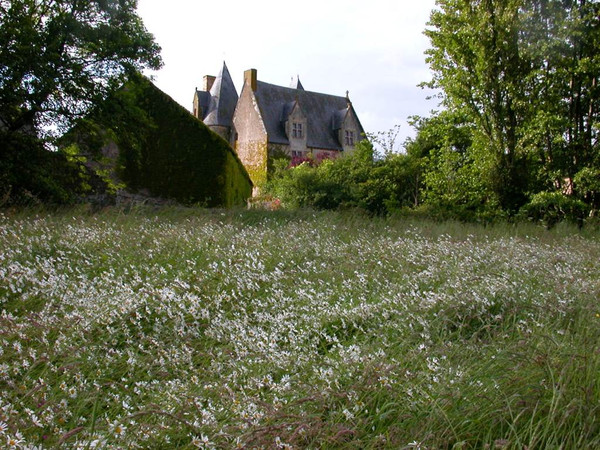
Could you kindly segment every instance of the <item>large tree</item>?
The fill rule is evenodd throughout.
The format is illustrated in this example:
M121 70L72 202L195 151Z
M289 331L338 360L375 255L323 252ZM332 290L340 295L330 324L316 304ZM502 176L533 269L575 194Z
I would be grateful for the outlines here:
M504 209L515 210L527 199L526 195L541 189L557 188L565 192L572 191L572 180L581 169L598 165L599 101L598 76L600 69L600 9L598 0L438 0L427 31L433 47L428 52L428 61L434 75L431 85L442 90L444 107L468 114L476 127L476 143L492 154L496 161L491 179Z
M600 91L597 78L600 74L600 5L598 1L582 0L530 0L522 12L521 29L522 51L531 62L532 68L528 84L532 86L531 104L535 106L535 113L528 126L527 145L537 151L550 181L565 191L571 190L573 177L584 168L598 165L598 132Z
M480 140L497 159L495 174L492 178L504 207L510 209L520 206L522 194L513 188L518 179L519 149L522 127L531 112L526 100L527 90L523 85L529 67L519 52L519 11L522 0L438 0L439 9L432 11L430 27L426 32L433 46L428 52L428 61L434 73L433 86L442 89L444 97L444 106L452 110L466 112L472 118L480 135Z
M0 0L0 113L0 130L5 136L23 134L45 137L59 134L71 125L75 119L87 113L92 106L105 97L110 88L121 83L128 72L145 68L157 68L161 66L160 49L136 12L137 0Z

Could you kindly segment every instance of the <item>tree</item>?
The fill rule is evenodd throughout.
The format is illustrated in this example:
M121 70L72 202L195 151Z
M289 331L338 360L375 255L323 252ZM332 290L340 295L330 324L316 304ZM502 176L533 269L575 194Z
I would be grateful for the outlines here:
M597 1L581 0L531 0L522 14L521 27L522 51L531 62L532 68L527 84L532 86L531 101L535 106L535 114L528 126L526 143L528 150L538 155L548 189L556 188L561 191L572 191L574 177L580 170L598 165L598 127L600 90L597 85L600 71L600 5Z
M421 170L420 196L425 210L435 217L449 217L462 220L489 220L500 215L497 198L491 188L494 166L494 159L491 153L483 150L481 145L474 141L476 127L468 115L450 110L445 110L427 118L414 117L411 122L417 131L416 138L407 140L406 147L408 155L420 162Z
M520 151L523 125L529 119L531 109L523 83L530 69L528 62L520 54L519 27L519 16L522 0L438 0L439 9L433 11L426 34L431 40L432 48L427 51L427 60L434 74L431 86L443 89L443 105L449 109L469 114L476 125L476 132L482 136L477 139L496 159L495 188L505 209L515 210L524 202L526 186L514 189L522 183L522 174L518 167L522 162Z
M600 3L595 0L438 0L438 9L433 11L427 32L433 46L428 52L428 61L434 73L431 86L443 89L443 105L449 109L468 113L476 126L476 141L496 159L492 186L504 209L514 212L535 192L554 189L572 194L575 175L581 170L598 165L598 114L600 59Z
M0 128L6 134L28 134L43 138L59 135L71 126L74 120L84 115L113 88L121 83L128 73L148 67L156 69L161 66L160 49L136 12L137 0L0 0Z

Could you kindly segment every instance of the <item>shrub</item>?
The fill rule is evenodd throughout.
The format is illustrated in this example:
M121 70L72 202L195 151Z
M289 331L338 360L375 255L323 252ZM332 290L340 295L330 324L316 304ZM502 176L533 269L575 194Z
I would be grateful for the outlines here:
M417 159L407 155L389 154L380 160L374 160L374 149L370 142L363 140L358 144L354 153L334 160L325 160L316 166L306 163L290 167L287 159L276 160L273 164L273 171L267 189L270 194L281 199L285 207L311 207L319 209L338 209L359 208L375 215L386 215L400 208L417 204L418 200L421 167Z
M576 174L574 178L574 181L577 192L584 201L589 204L594 211L600 208L600 169L595 168L585 167Z
M0 133L0 206L25 205L32 205L42 203L61 204L73 204L84 187L78 165L68 159L64 153L46 150L40 141L33 136L23 135L9 135L5 133Z
M65 145L71 145L73 140L92 158L101 158L101 149L111 141L117 145L119 152L117 160L112 163L114 172L130 191L148 191L152 196L173 200L186 205L197 204L210 207L242 205L251 194L253 185L244 167L232 148L220 137L141 75L133 76L127 85L115 93L69 136L71 141L65 139Z
M586 214L587 208L583 202L573 197L567 196L559 192L549 192L545 191L533 195L528 203L521 208L519 215L535 222L543 224L546 228L550 228L564 220L581 224Z

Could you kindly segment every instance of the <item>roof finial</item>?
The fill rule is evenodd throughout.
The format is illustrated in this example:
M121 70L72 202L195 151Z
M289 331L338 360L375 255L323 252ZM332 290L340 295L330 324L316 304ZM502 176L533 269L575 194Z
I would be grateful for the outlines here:
M290 85L290 88L300 90L304 90L299 78L299 75L294 76L296 77L292 77Z

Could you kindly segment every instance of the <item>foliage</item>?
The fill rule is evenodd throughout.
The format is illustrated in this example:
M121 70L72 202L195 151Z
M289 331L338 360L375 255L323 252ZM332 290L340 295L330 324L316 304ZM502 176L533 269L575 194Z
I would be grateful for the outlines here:
M31 136L22 136L17 138L12 134L0 131L0 207L20 205L33 205L41 203L62 204L69 204L77 201L77 196L83 193L85 185L85 176L76 162L68 159L66 155L60 152L48 152L37 139Z
M526 225L478 226L465 224L402 221L331 212L203 210L190 208L107 210L95 215L82 208L49 214L34 210L0 213L0 442L28 448L287 448L599 448L600 356L596 346L600 338L600 276L598 235L563 226L550 231Z
M64 145L76 145L82 154L88 155L92 160L103 160L102 149L112 142L118 147L118 158L110 164L110 168L130 191L146 190L153 196L175 200L184 204L200 204L208 207L242 205L251 194L252 186L245 169L229 145L141 75L135 74L122 88L117 90L90 115L75 128L64 141Z
M284 206L295 208L302 207L313 207L319 209L360 208L374 214L386 214L402 207L417 204L419 200L420 165L418 160L409 156L387 152L385 156L375 159L375 151L372 144L366 139L357 144L355 151L350 155L346 155L334 160L326 160L315 166L306 163L290 168L288 159L283 158L276 162L268 187L270 194L280 199Z
M489 170L489 163L482 158L486 155L477 155L473 149L464 153L447 148L442 148L431 153L428 159L427 170L424 176L424 203L439 210L439 214L449 218L472 221L490 218L499 213L499 207L496 196L489 187L489 183L486 179L486 169Z
M10 202L48 201L61 203L73 201L87 184L71 155L58 153L52 142L94 106L105 99L108 92L123 81L128 73L145 67L158 68L161 64L158 47L144 27L136 11L137 0L0 0L0 128L3 151L0 174L0 188L5 196L10 192ZM54 152L44 154L42 144Z
M458 0L438 0L426 33L432 43L427 60L433 72L433 79L428 86L441 89L444 108L451 112L465 115L473 127L474 142L481 152L488 152L493 163L487 176L489 184L504 211L513 213L526 203L529 193L549 190L567 183L584 167L597 167L599 101L598 75L600 67L600 6L599 2L550 0L480 0L469 2Z
M575 176L574 181L576 189L582 199L591 206L592 211L597 211L600 207L600 168L583 167Z
M65 132L77 117L81 117L94 105L99 103L113 87L121 84L125 75L133 70L140 70L145 67L158 68L162 64L159 55L160 49L146 30L136 11L137 0L108 1L104 0L80 0L76 1L56 0L0 0L0 40L3 44L0 50L0 117L8 133L18 133L24 130L33 130L37 136Z
M538 222L549 228L564 220L580 223L581 224L586 215L587 209L586 204L580 200L566 196L559 192L541 192L532 196L530 202L521 208L520 214L525 216L531 220Z
M481 151L476 144L475 128L469 120L467 115L446 110L428 118L414 117L412 122L417 131L416 137L407 141L406 146L407 153L417 159L422 167L421 199L425 206L420 209L429 211L429 215L434 217L473 221L481 220L486 221L501 214L497 196L491 187L491 179L494 167L494 161L486 151Z
M527 94L521 87L526 65L518 52L518 38L519 34L518 19L520 1L479 1L467 3L460 0L445 0L437 2L441 9L432 11L429 25L433 27L425 31L433 46L427 51L429 64L435 75L430 86L443 89L444 105L450 109L466 113L476 125L475 132L481 134L482 145L496 160L495 164L503 179L498 187L515 184L518 178L513 174L517 155L520 149L520 132L522 123L528 119L528 103L525 99ZM497 191L504 208L519 206L510 204L513 195L502 195L503 191Z

